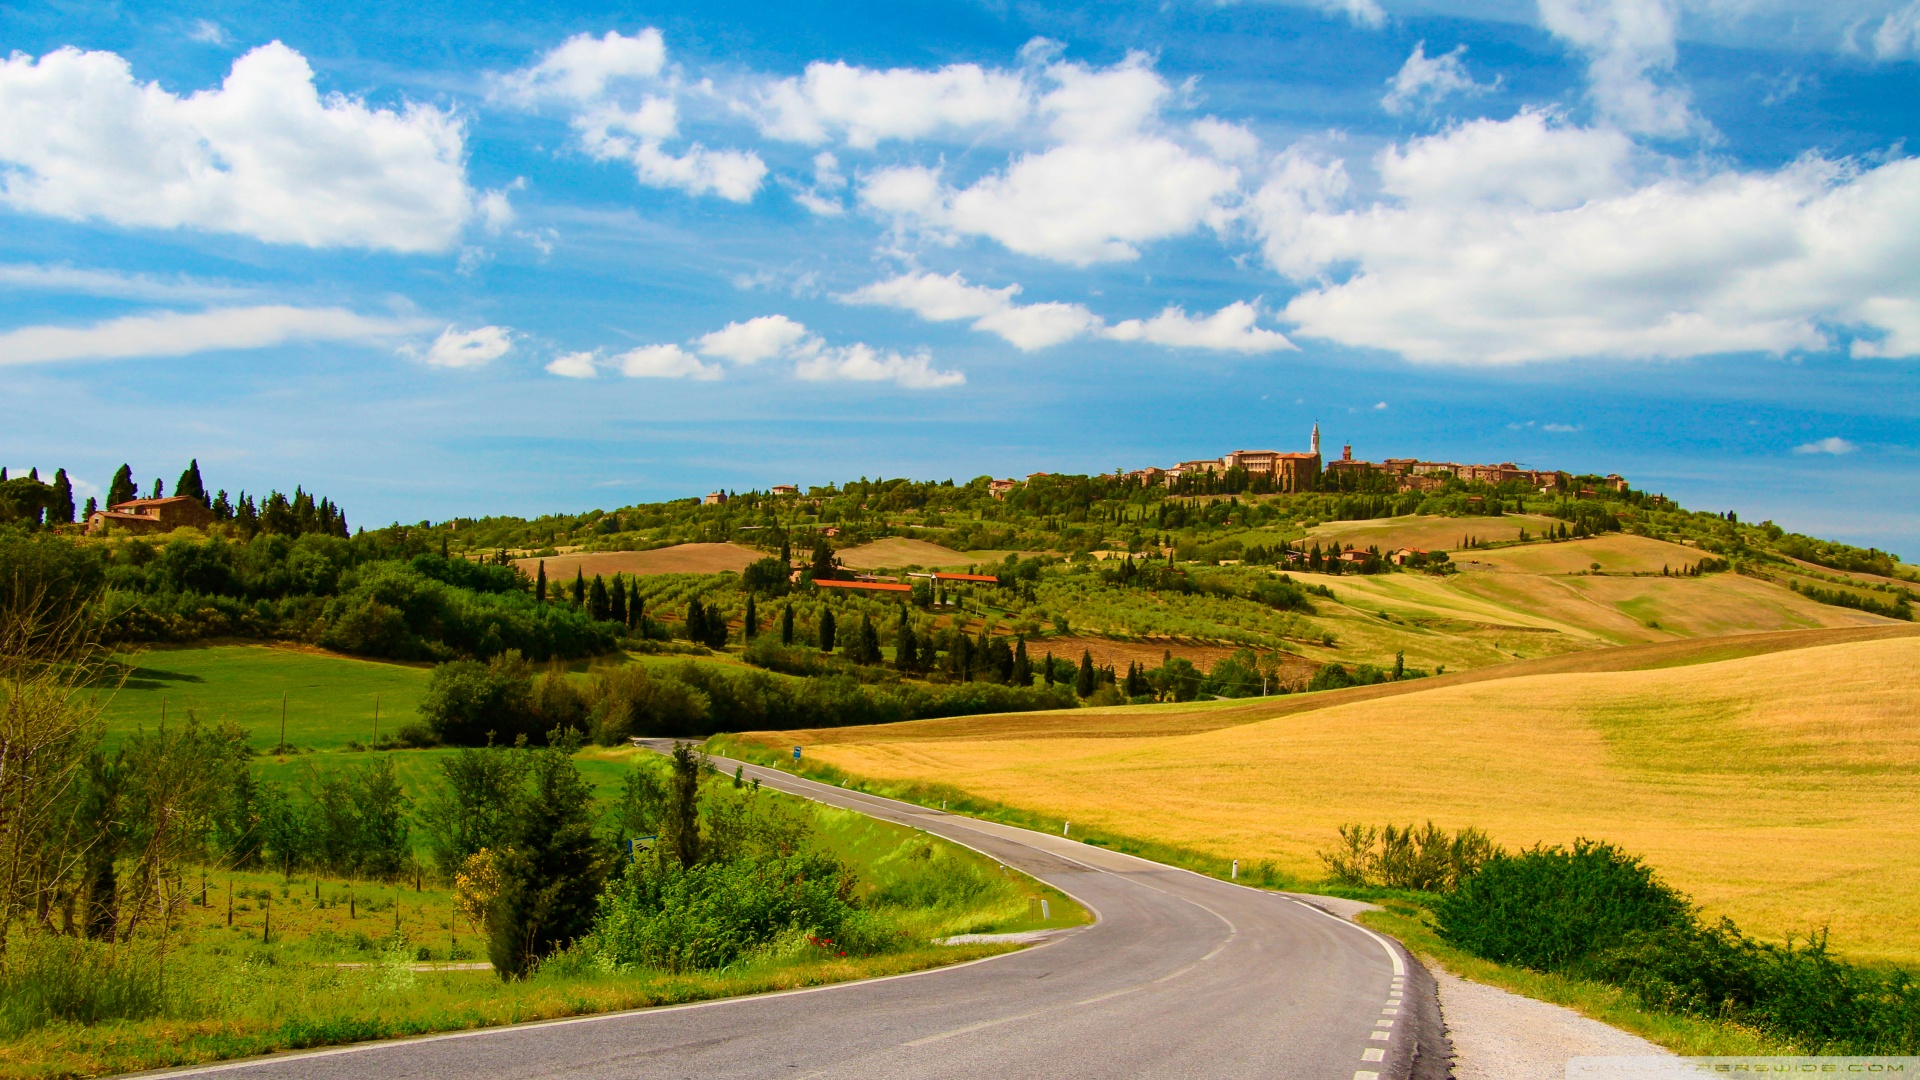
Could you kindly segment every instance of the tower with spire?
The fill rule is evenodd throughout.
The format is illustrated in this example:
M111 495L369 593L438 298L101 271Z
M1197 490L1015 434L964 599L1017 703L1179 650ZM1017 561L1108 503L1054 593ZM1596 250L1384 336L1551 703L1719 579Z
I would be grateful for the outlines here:
M1317 457L1321 451L1321 441L1320 430L1316 421L1312 430L1310 446L1310 452Z

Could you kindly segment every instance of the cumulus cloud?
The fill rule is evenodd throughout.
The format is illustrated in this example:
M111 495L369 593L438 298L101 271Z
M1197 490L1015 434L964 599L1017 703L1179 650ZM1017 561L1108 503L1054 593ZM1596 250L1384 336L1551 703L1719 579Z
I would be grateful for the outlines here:
M568 378L581 379L596 378L598 373L598 354L594 352L581 351L567 353L557 356L545 366L545 370L552 374Z
M959 272L946 275L923 272L904 274L872 284L840 297L843 302L890 307L910 311L931 322L970 321L973 330L994 333L1025 352L1088 337L1147 342L1177 347L1259 352L1293 347L1282 334L1256 327L1257 310L1246 302L1231 304L1209 317L1195 318L1172 306L1150 320L1127 320L1112 326L1082 305L1056 302L1021 304L1013 299L1023 290L1016 283L998 289L968 283Z
M701 381L713 381L722 378L724 371L717 365L705 364L692 354L673 343L638 347L614 357L613 362L625 376L636 378L685 378Z
M1677 0L1537 0L1544 28L1588 57L1589 94L1600 117L1638 134L1680 136L1705 126L1693 113L1688 93L1671 80L1676 59L1675 30Z
M697 339L697 349L702 355L720 358L741 364L749 364L786 355L811 337L805 325L778 314L758 317L742 322L730 322L726 327Z
M1178 307L1170 306L1151 319L1123 321L1106 330L1105 336L1115 340L1142 341L1175 347L1196 348L1253 353L1290 349L1295 347L1283 334L1255 326L1259 314L1252 304L1243 301L1230 304L1210 316L1195 318Z
M506 354L512 347L512 333L509 328L489 325L465 331L456 330L453 326L446 327L420 358L429 365L452 368L465 368L482 366ZM408 355L418 355L417 350L407 349Z
M100 220L123 226L198 229L312 247L356 247L408 252L439 252L454 246L476 206L464 169L464 129L454 115L427 105L381 110L344 95L319 95L311 68L300 54L276 41L240 56L221 86L182 97L135 79L129 62L114 53L62 48L37 59L18 52L0 65L0 200L18 210L72 220Z
M901 225L941 234L985 236L1014 251L1076 265L1136 258L1141 244L1189 233L1203 225L1224 228L1241 179L1237 168L1215 156L1208 143L1228 133L1216 128L1205 129L1184 143L1160 119L1173 91L1140 54L1100 70L1072 63L1053 63L1044 70L1049 88L1034 104L1050 148L1020 155L1005 168L962 188L947 185L939 170L917 165L889 167L870 174L860 186L860 202Z
M1478 121L1384 150L1375 162L1384 188L1377 199L1356 197L1342 162L1288 155L1254 201L1269 263L1307 286L1282 313L1299 334L1392 351L1421 362L1500 363L1587 356L1670 357L1825 348L1834 327L1852 334L1855 356L1920 356L1920 161L1902 158L1872 167L1811 157L1773 171L1698 170L1641 151L1615 129L1579 127L1536 112L1501 121Z
M944 371L933 368L931 355L925 349L908 356L894 351L876 349L862 342L842 347L826 348L796 365L796 373L802 380L817 381L892 382L906 389L936 389L962 385L966 382L964 374L958 371Z
M767 174L765 163L752 151L708 148L697 141L675 152L666 146L679 138L679 82L671 76L663 35L649 27L630 37L612 30L597 38L589 34L574 35L528 67L496 78L496 96L529 109L555 103L568 112L581 149L597 160L627 162L641 184L696 195L714 195L733 202L750 202Z
M82 327L41 325L0 332L0 366L66 361L182 356L215 351L265 348L297 341L381 342L422 330L420 320L364 316L342 308L305 308L281 305L218 308L199 312L169 312L121 317Z
M1466 70L1463 59L1467 50L1465 45L1457 46L1452 52L1430 58L1424 53L1425 41L1420 41L1397 74L1388 81L1388 91L1380 101L1387 112L1398 115L1410 111L1430 109L1443 99L1457 93L1484 93L1494 86L1476 83Z
M799 77L777 80L759 91L754 107L762 133L772 138L820 145L837 136L854 148L873 148L883 140L913 140L936 134L971 132L994 127L1010 127L1025 117L1031 107L1027 85L1018 74L987 70L973 64L954 64L934 70L857 68L841 62L814 62Z
M1856 445L1840 437L1829 437L1794 447L1797 454L1815 454L1844 455L1857 451Z

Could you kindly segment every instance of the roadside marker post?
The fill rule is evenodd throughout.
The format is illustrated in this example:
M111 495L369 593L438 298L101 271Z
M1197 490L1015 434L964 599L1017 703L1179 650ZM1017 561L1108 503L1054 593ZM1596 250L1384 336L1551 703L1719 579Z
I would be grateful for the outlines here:
M1237 880L1238 872L1238 860L1232 860L1231 879L1233 880Z
M1063 836L1070 835L1070 822L1063 821Z

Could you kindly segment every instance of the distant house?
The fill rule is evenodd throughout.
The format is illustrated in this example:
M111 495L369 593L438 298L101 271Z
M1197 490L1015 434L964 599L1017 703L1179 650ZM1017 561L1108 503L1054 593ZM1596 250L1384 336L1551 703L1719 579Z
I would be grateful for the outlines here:
M1429 553L1423 549L1402 548L1395 551L1389 556L1390 560L1394 565L1401 566L1405 565L1411 560L1418 556L1423 557Z
M728 495L723 491L717 491L708 494L702 502L706 505L724 505L728 500Z
M1361 564L1367 562L1376 557L1369 552L1354 550L1345 550L1339 556L1339 561L1351 564Z
M186 495L154 499L136 499L116 504L105 510L97 510L87 520L86 531L90 536L111 525L133 533L165 533L181 527L202 528L215 522L213 512L198 499Z
M799 493L799 489L796 485L786 484L773 486L768 493L774 496L797 496Z
M1019 482L1012 479L992 479L988 487L989 493L996 498L1004 498L1006 494L1018 486Z

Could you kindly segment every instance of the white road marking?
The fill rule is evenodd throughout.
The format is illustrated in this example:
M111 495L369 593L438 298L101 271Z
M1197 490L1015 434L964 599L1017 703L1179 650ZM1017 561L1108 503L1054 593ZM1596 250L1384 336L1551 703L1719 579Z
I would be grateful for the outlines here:
M1354 1075L1354 1080L1378 1080L1379 1076L1379 1072L1367 1071L1357 1071Z
M1387 953L1391 961L1395 977L1403 980L1406 974L1406 966L1399 952L1388 940L1360 925L1341 918L1303 901L1293 901L1306 909L1316 912L1341 924L1355 929L1376 941Z
M1387 1031L1372 1031L1369 1036L1371 1040L1387 1041L1391 1038L1391 1033Z
M1362 1060L1370 1062L1378 1062L1384 1060L1385 1052L1385 1048L1368 1048L1363 1051Z

